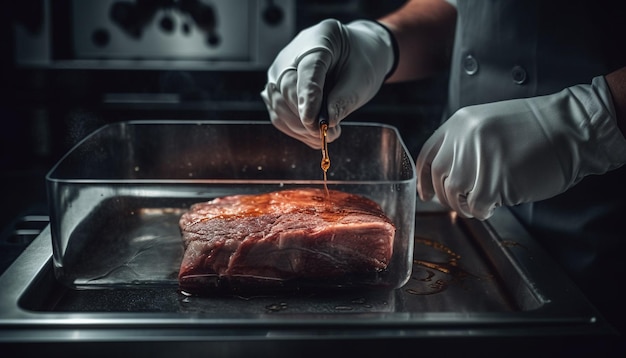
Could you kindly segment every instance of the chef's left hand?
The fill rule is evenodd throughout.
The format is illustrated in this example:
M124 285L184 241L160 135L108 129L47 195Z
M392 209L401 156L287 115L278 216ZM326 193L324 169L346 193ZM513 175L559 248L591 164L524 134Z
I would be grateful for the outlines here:
M591 85L581 85L568 88L556 94L532 98L511 100L467 107L459 110L426 141L417 159L418 191L422 200L429 200L436 194L440 202L454 210L463 217L473 217L483 220L490 217L496 207L503 205L507 206L550 198L565 191L587 175L603 173L623 165L626 160L626 140L616 125L615 114L610 93L603 77L596 77Z

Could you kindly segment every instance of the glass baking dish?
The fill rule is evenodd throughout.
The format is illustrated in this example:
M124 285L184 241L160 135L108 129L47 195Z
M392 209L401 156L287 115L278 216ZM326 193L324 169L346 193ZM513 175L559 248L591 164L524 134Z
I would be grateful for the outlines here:
M77 289L177 285L179 267L184 250L178 223L180 217L192 204L227 195L261 193L291 188L323 187L323 177L320 165L321 153L279 132L269 122L247 121L159 121L119 122L102 127L77 144L51 169L46 178L49 198L54 270L57 280L68 287ZM368 123L350 123L342 125L342 137L329 145L331 165L328 175L328 188L365 196L377 202L396 227L392 258L385 271L361 277L346 277L345 281L320 280L312 284L314 288L367 287L398 288L408 281L412 267L416 196L416 176L413 162L397 130L391 126ZM300 289L297 280L290 288Z

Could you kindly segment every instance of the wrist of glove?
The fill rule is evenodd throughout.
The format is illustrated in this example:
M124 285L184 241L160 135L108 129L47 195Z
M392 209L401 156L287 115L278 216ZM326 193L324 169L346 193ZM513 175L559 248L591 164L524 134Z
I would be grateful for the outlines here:
M320 110L326 82L330 81L332 85L327 96L329 121L328 140L333 142L340 134L340 121L373 97L395 65L395 44L392 34L382 25L372 21L359 20L345 25L336 20L325 20L318 24L302 31L279 53L267 72L268 82L261 95L267 107L272 123L280 130L314 148L320 148L319 125L317 121Z
M418 193L423 200L430 200L435 194L440 202L465 217L488 218L499 205L508 206L546 199L564 192L587 175L604 173L626 163L626 140L617 127L610 91L603 77L595 77L591 85L581 85L568 88L556 94L526 99L519 99L467 107L459 110L426 141L417 159L418 183Z

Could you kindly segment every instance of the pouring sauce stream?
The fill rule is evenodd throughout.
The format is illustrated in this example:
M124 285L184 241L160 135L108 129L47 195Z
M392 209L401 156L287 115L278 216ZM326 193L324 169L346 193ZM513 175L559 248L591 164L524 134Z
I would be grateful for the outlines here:
M320 126L321 150L322 152L321 167L323 171L324 189L325 189L326 197L329 197L329 193L327 185L327 172L330 167L330 159L328 153L327 141L327 137L328 123L321 123Z

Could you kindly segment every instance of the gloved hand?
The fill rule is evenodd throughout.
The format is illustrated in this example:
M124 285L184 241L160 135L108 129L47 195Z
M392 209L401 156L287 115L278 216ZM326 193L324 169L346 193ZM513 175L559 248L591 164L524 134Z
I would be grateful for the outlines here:
M372 98L377 92L394 65L393 39L386 29L376 22L360 20L346 25L331 19L322 22L299 33L278 55L268 71L268 82L261 95L268 109L272 123L280 130L318 150L321 145L317 119L321 105L324 85L327 80L332 81L333 85L328 94L328 102L329 128L327 136L328 141L334 141L340 134L340 121Z
M587 175L604 173L626 163L626 140L616 125L614 108L609 90L603 77L595 77L591 85L581 85L568 88L556 94L526 99L519 99L467 107L459 110L426 141L417 159L418 193L423 200L430 200L435 193L440 202L454 210L461 216L485 219L491 216L495 208L502 205L508 206L550 198L565 191Z

